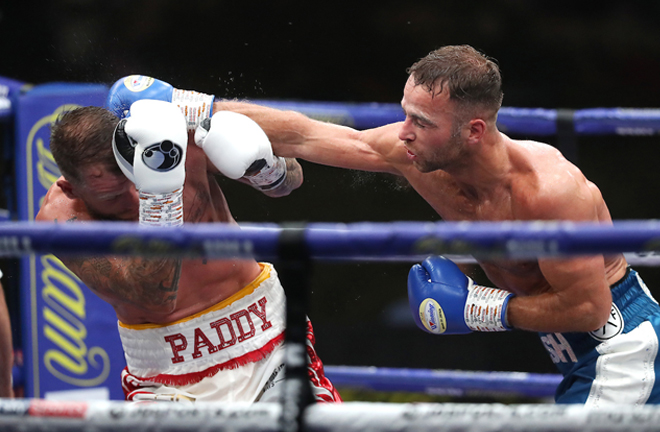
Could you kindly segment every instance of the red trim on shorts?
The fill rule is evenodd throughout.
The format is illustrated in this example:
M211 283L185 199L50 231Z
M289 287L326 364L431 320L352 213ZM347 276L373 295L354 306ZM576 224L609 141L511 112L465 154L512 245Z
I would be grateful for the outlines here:
M325 376L323 364L321 360L318 356L314 348L315 342L315 338L311 321L307 320L307 332L306 336L308 340L306 350L310 361L308 365L308 374L310 381L314 387L325 389L330 395L314 392L317 402L342 402L341 397L331 381Z
M213 376L221 370L230 369L234 369L247 364L256 362L265 358L279 345L284 341L284 331L281 334L271 340L262 347L226 362L212 366L202 371L178 375L170 374L160 374L148 377L141 377L128 373L139 381L145 381L167 385L179 386L192 384L200 382L202 379ZM123 382L130 385L125 378Z
M169 385L184 385L199 382L204 378L212 376L221 370L235 368L248 363L258 361L264 358L280 343L284 340L284 332L259 349L219 365L212 366L204 371L180 375L162 374L143 378L132 375L126 367L122 374L122 386L127 400L132 400L133 395L138 393L144 382L151 382ZM306 351L309 358L308 375L311 383L318 391L313 391L316 402L342 402L341 397L331 381L325 376L323 364L314 349L315 339L311 322L307 320L307 338Z

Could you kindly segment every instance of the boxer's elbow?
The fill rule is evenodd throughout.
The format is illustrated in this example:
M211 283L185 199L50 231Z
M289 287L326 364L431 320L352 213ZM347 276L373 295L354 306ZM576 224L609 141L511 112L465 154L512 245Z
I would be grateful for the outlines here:
M591 301L581 304L579 315L576 319L575 323L579 323L579 328L574 329L574 331L592 332L605 326L610 318L611 314L611 300L606 302L599 299Z

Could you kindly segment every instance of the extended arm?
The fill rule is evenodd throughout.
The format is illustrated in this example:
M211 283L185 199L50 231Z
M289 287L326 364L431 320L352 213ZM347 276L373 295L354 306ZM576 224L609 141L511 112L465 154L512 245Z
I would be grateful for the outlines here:
M398 138L399 124L393 124L363 131L358 131L348 127L314 120L300 113L293 111L285 111L243 102L223 101L214 103L214 111L228 110L244 114L256 121L267 134L272 144L275 154L280 156L298 158L321 164L351 169L400 174L397 164L406 164L405 152Z

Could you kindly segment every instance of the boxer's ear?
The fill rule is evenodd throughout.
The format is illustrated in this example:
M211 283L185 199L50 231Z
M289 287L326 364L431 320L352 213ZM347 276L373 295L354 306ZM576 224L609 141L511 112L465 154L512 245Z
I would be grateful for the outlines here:
M483 137L487 129L486 123L481 119L474 119L469 122L469 129L468 142L472 143L476 143L480 141Z
M63 178L61 178L56 181L57 186L60 188L67 198L71 199L75 199L79 197L78 196L74 191L74 187L70 182Z

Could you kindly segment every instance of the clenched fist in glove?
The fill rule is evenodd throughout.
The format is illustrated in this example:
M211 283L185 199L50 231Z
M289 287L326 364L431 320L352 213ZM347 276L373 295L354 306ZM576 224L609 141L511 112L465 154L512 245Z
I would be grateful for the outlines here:
M286 161L282 158L274 156L270 141L265 133L258 124L248 117L238 113L227 111L219 111L209 119L204 120L195 132L195 143L202 148L209 159L220 172L229 178L234 179L245 177L253 185L264 191L274 189L282 183L286 176Z
M146 225L183 225L183 209L182 194L185 177L185 164L188 135L184 116L176 106L168 102L147 99L137 101L130 106L129 116L118 123L113 136L113 150L118 164L124 174L135 184L140 196L140 223Z
M185 117L188 129L193 131L203 119L210 117L213 109L214 96L194 91L177 89L168 83L148 76L140 75L132 75L116 80L109 92L104 106L120 118L125 118L133 102L144 99L159 100L172 103L179 108Z
M501 331L512 330L506 320L506 312L509 300L514 296L512 292L477 285L459 269L455 263L441 256L432 256L411 268L408 279L408 293L410 306L416 323L421 329L434 334L460 334L475 331Z

